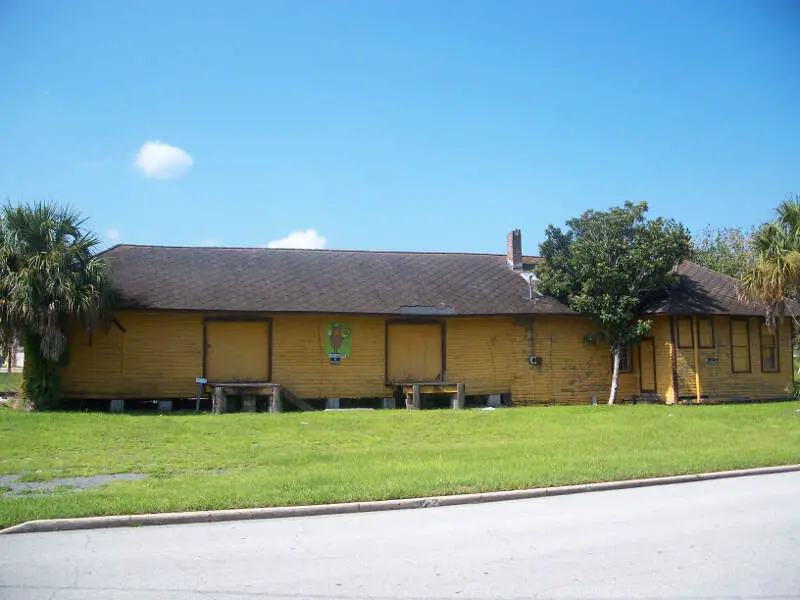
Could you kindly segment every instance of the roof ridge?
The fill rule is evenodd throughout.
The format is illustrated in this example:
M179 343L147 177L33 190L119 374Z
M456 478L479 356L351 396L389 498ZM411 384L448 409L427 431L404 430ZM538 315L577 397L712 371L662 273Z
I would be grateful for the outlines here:
M102 254L118 248L143 248L166 249L205 250L252 250L298 252L343 253L414 255L441 255L452 256L456 255L469 256L483 256L504 257L506 254L496 253L464 252L452 251L411 251L387 250L324 249L298 248L270 248L262 246L206 246L141 244L119 243L98 253ZM539 258L541 257L525 255L525 258Z
M94 254L95 257L99 257L124 244L117 243Z
M706 271L715 275L716 276L726 278L730 280L734 283L738 283L738 279L729 275L702 265L694 261L686 259L682 261L688 264L699 269Z

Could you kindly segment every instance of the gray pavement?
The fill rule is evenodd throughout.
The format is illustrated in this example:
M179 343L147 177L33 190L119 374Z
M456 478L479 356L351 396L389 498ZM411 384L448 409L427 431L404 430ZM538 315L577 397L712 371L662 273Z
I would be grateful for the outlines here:
M89 598L119 599L196 598L229 600L251 598L312 599L489 598L800 598L800 472L564 496L408 511L337 515L256 521L41 533L0 536L0 598L71 600Z

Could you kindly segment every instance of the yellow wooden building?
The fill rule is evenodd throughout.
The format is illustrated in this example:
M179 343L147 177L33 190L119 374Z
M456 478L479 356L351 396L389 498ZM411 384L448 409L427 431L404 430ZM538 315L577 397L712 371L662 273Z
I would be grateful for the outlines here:
M63 374L63 388L68 397L91 399L177 399L195 397L198 379L205 382L204 394L219 385L245 396L276 388L299 406L337 406L342 398L351 405L394 406L402 391L416 389L450 394L461 388L470 402L501 401L508 404L586 404L606 401L612 372L609 349L598 340L592 322L571 313L564 304L536 292L530 268L535 259L523 258L518 230L509 234L508 255L370 252L244 248L197 248L118 245L106 252L120 306L108 331L87 331L75 326L68 332L70 361ZM774 334L765 329L759 311L737 301L733 279L690 263L678 266L679 284L642 315L653 319L652 336L625 353L618 399L665 402L781 399L792 379L791 331L787 322Z

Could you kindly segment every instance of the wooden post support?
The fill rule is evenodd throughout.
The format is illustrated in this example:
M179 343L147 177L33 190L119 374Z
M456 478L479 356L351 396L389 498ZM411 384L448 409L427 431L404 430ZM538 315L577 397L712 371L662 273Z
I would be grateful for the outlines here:
M692 335L693 345L694 363L695 373L696 395L697 402L701 403L700 365L698 345L699 347L699 333L697 317L693 315L692 320L692 326L693 330Z
M461 383L457 383L456 402L456 409L465 409L465 384Z
M214 387L213 406L212 410L214 414L223 414L226 410L226 400L223 388L219 386Z
M281 391L279 386L274 386L272 392L270 411L272 413L282 413L282 406Z
M412 410L421 410L421 399L420 384L412 384Z

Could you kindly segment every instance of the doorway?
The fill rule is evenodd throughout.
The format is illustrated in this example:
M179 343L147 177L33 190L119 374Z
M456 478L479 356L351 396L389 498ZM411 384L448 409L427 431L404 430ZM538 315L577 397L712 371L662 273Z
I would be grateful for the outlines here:
M205 323L205 377L211 382L265 382L270 380L270 322L266 320L219 320L207 319Z
M388 323L386 334L386 382L412 382L439 381L443 379L444 369L444 323Z
M655 353L655 343L653 338L644 338L639 346L640 384L640 392L655 392L657 387L656 380Z

